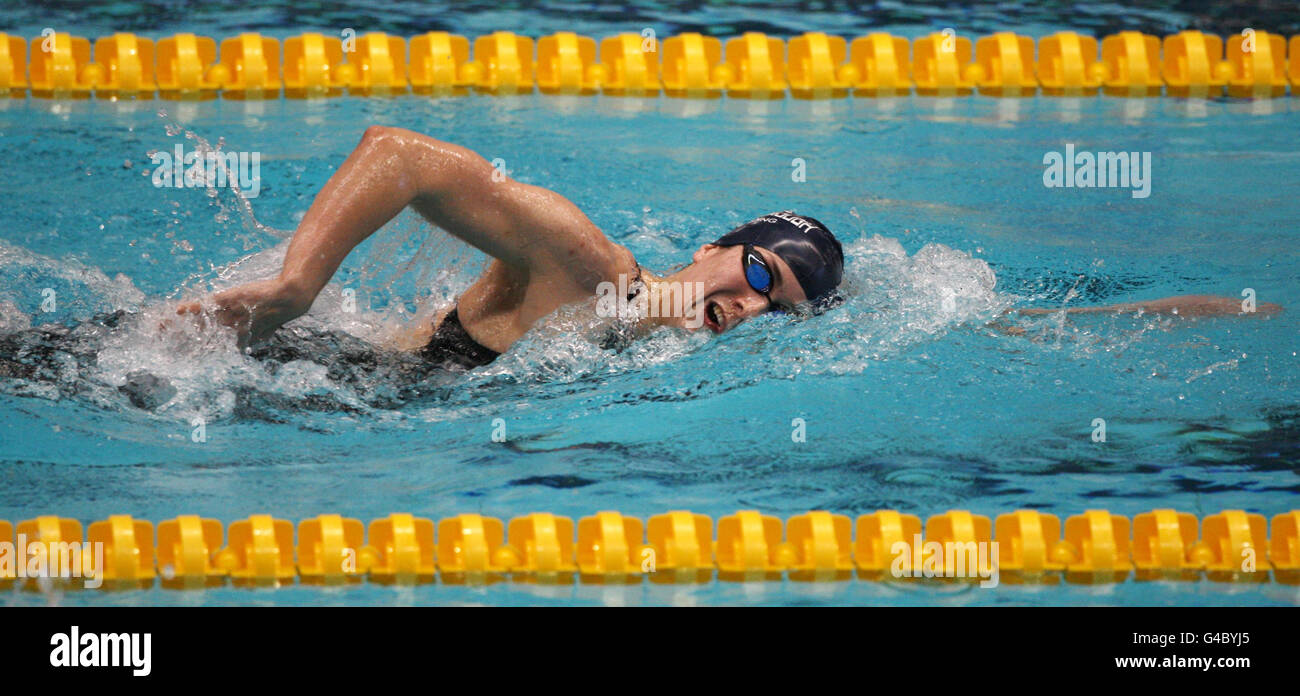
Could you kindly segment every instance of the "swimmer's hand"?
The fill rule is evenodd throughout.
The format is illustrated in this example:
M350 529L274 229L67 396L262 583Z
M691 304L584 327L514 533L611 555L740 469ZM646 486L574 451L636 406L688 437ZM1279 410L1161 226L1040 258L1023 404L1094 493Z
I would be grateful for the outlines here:
M202 300L185 303L178 307L177 314L194 316L202 326L206 317L214 317L219 324L236 329L238 337L238 344L241 349L270 337L280 326L306 313L311 307L311 297L290 283L279 278L253 282L220 292Z

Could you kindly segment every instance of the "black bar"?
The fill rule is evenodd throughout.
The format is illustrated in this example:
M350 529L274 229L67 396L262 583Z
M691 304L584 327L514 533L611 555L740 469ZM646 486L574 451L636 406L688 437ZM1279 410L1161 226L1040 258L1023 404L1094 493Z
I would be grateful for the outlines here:
M1122 683L1148 679L1196 680L1225 678L1247 680L1294 673L1295 610L1284 608L784 608L610 609L217 607L213 608L10 608L0 611L0 662L8 673L38 678L40 684L124 679L135 683L194 684L196 675L212 675L198 683L326 684L368 673L385 683L399 676L461 680L463 674L496 692L504 680L537 687L569 682L576 688L602 670L626 671L625 678L653 684L688 666L706 683L738 684L787 677L828 688L842 679L851 684L893 675L926 683L984 675L966 686ZM132 677L132 667L51 666L52 635L70 635L74 625L80 633L150 633L149 676ZM1248 658L1249 666L1179 666L1178 658ZM1155 666L1117 667L1116 658L1155 657Z

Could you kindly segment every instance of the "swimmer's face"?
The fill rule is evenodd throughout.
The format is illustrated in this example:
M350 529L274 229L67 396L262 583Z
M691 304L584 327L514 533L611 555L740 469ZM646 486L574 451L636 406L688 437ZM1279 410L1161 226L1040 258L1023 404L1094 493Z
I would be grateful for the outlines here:
M683 271L680 277L683 281L701 283L703 288L686 314L682 326L692 330L701 328L720 333L733 328L747 319L773 310L792 311L807 298L789 266L777 255L762 247L750 247L751 251L760 256L763 263L771 272L773 286L765 295L755 289L745 275L745 266L742 262L746 247L739 245L722 247L707 243L695 252L692 265Z

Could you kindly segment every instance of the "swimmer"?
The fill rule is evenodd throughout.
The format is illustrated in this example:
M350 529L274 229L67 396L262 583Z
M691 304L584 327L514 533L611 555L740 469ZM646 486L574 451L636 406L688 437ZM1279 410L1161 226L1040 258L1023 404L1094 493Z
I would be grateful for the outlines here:
M323 187L295 231L278 277L246 284L179 307L179 315L200 315L206 307L219 322L237 330L241 347L266 340L282 325L306 313L351 250L409 206L433 223L493 258L487 270L437 320L413 328L400 344L429 361L467 368L488 364L559 307L591 299L604 281L629 289L633 297L644 291L652 303L686 283L703 283L692 307L676 316L643 318L651 325L722 333L753 317L774 310L803 313L833 305L843 269L842 247L826 225L811 217L787 211L765 215L736 228L694 252L691 264L663 278L643 268L628 249L608 239L571 201L550 190L513 181L480 156L465 148L403 129L371 125L357 147ZM1191 317L1241 313L1240 302L1231 298L1191 295L1146 302L1073 308L1066 312L1144 312ZM1062 310L1012 309L1025 316ZM1276 304L1260 303L1258 314L1281 310ZM1002 325L1008 333L1024 333L1019 327Z
M689 266L663 278L641 267L629 250L607 238L574 204L556 192L507 179L483 158L464 148L402 129L371 126L353 152L320 191L291 240L280 276L223 291L204 301L182 304L180 314L199 314L208 306L218 321L237 330L242 345L265 340L283 324L305 314L350 251L409 205L431 222L492 257L489 267L438 320L412 330L400 344L431 360L469 368L489 363L560 306L590 300L604 281L629 289L633 297L644 291L653 307L677 287L701 288L690 307L674 316L647 317L649 324L725 332L749 318L773 310L793 311L816 308L831 299L842 278L843 256L840 244L825 225L810 217L783 211L760 217L697 249Z

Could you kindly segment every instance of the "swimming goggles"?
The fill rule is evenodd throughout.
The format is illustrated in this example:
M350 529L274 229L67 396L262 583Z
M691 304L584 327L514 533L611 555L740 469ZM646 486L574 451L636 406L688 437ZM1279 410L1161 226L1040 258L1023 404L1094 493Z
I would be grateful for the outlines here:
M746 279L751 288L765 297L769 303L769 312L777 309L769 294L773 288L774 280L774 275L771 269L761 255L755 249L753 244L745 244L743 248L742 263L742 268Z

